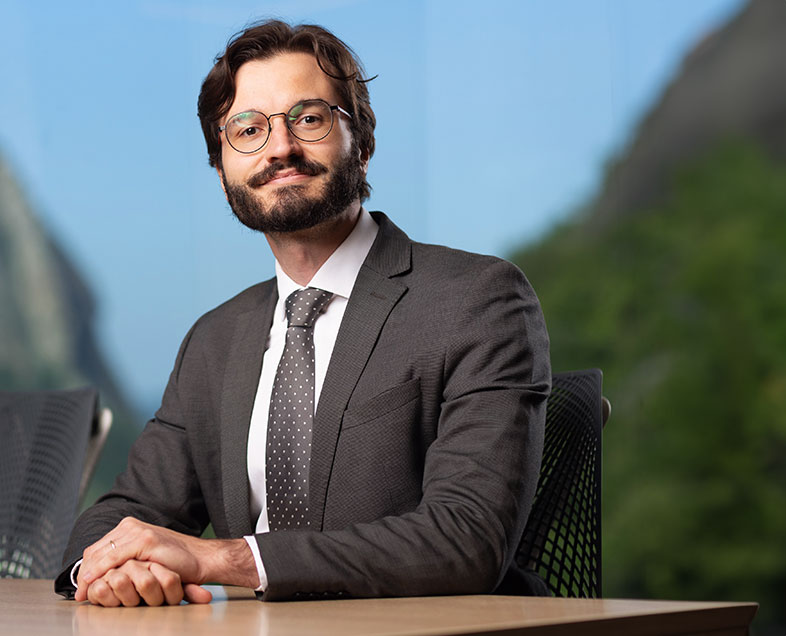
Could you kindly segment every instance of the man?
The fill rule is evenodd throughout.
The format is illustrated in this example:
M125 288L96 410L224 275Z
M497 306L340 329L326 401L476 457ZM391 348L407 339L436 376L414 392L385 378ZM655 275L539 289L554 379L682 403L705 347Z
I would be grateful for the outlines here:
M318 26L291 26L273 20L252 27L233 39L203 83L198 109L210 156L234 213L245 225L264 233L276 259L276 278L248 289L199 319L183 341L160 408L130 452L127 471L75 525L56 589L78 599L108 606L210 601L210 594L198 585L209 581L255 588L265 600L493 592L500 589L528 593L543 591L536 576L511 563L533 499L540 463L546 397L550 388L548 339L536 296L519 270L502 260L412 242L381 213L368 214L361 204L370 191L365 176L374 145L375 120L360 62L339 39ZM210 521L219 539L197 539Z

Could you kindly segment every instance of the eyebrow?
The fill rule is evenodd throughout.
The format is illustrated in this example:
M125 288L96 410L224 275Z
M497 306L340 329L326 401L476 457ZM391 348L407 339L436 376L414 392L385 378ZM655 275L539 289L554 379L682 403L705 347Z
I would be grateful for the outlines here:
M285 114L295 106L301 103L311 101L322 101L331 106L330 100L320 97L308 97L299 99L291 104L286 111L280 111ZM249 108L237 112L237 113L227 116L227 121L238 115L249 112L258 112L269 116L266 112L258 108Z

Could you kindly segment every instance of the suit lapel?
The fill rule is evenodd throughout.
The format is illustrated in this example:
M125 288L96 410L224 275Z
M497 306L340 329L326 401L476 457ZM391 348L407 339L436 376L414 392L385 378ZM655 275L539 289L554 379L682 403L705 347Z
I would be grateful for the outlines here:
M247 445L251 414L258 385L263 356L277 298L276 286L274 280L268 282L262 290L261 306L238 315L236 319L224 376L220 416L221 442L221 468L224 505L230 536L241 536L253 533L253 524L250 515L250 499L247 469Z
M310 522L312 528L322 528L325 500L344 410L391 311L407 289L406 285L392 277L409 270L411 263L411 241L381 213L373 213L380 227L377 237L358 275L341 324L321 392L314 423L309 478Z

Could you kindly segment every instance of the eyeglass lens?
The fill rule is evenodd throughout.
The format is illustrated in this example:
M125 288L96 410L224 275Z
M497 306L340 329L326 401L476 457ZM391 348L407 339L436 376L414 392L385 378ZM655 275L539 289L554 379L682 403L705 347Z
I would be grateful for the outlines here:
M297 138L303 141L319 141L329 134L333 121L333 112L328 104L320 100L312 100L297 103L285 115L285 120L290 131ZM270 130L270 124L266 115L257 111L245 111L234 116L227 122L225 130L227 140L234 149L242 153L252 153L263 147L268 138Z

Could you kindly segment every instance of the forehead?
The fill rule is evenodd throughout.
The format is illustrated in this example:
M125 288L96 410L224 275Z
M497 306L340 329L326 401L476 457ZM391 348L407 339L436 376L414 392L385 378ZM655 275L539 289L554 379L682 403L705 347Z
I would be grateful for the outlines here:
M332 79L320 69L316 59L312 54L299 53L282 53L266 59L246 62L237 71L235 77L236 90L234 99L229 111L229 115L252 109L261 110L268 113L284 111L300 100L311 98L321 98L331 104L336 103L337 96Z

